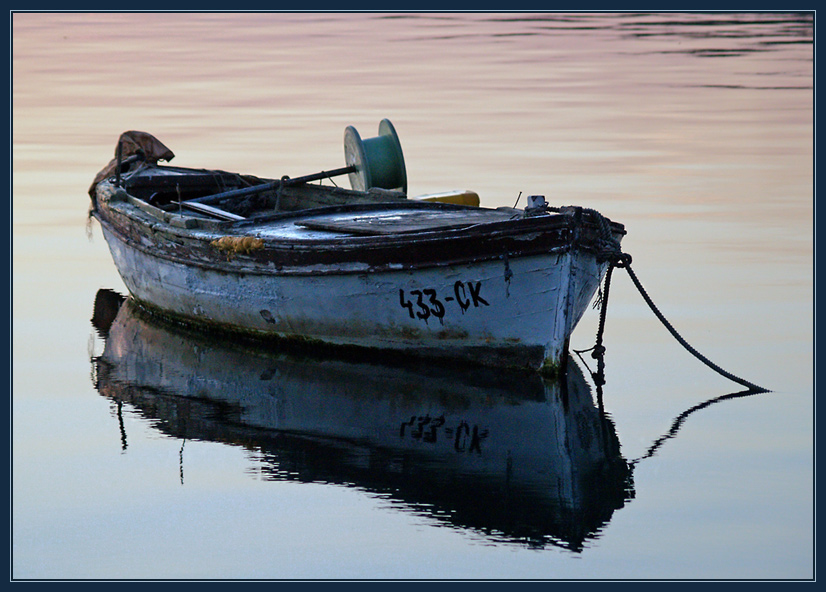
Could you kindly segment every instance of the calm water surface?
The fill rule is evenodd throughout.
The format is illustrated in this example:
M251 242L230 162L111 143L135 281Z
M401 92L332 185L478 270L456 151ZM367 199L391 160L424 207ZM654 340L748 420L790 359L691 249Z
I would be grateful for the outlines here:
M12 365L11 576L16 579L225 578L312 579L808 579L814 576L813 177L813 17L788 14L16 14L12 14ZM342 132L350 124L371 138L381 118L391 118L402 141L411 195L454 188L477 190L485 206L514 205L524 195L545 194L550 204L592 207L627 226L624 249L634 257L634 269L660 309L691 344L723 368L773 391L750 396L688 355L654 318L625 273L615 273L606 327L607 379L601 405L586 366L581 361L561 384L480 372L468 375L423 365L401 368L238 348L153 323L119 300L126 293L96 223L87 222L88 185L113 154L118 134L131 128L153 133L176 153L175 165L226 169L272 177L297 176L343 166ZM591 347L599 318L591 310L574 333L573 349Z

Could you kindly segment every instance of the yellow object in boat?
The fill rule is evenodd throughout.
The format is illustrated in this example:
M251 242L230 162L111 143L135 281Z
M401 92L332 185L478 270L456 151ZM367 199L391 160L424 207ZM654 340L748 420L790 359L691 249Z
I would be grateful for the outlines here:
M467 190L455 190L453 191L421 195L414 198L415 200L448 203L457 205L480 206L480 199L477 193Z

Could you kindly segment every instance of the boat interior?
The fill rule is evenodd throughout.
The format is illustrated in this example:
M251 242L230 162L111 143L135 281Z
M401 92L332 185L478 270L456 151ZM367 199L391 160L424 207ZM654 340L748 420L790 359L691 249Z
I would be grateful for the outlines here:
M287 180L273 180L216 170L203 170L164 166L152 166L139 169L123 177L122 184L127 193L155 207L168 212L176 212L182 209L221 219L246 219L270 215L277 212L293 212L313 208L354 204L400 202L408 197L402 192L375 188L362 192L335 186L307 183L291 183ZM231 215L221 216L221 212Z
M175 154L153 136L145 132L131 131L122 133L117 144L115 158L99 173L89 191L93 199L97 182L107 179L137 201L136 205L157 216L161 212L181 214L191 218L226 221L239 221L282 213L298 212L316 208L368 204L408 203L406 169L399 141L394 128L388 120L381 120L378 137L363 139L351 125L345 131L345 167L295 178L266 179L218 170L185 168L158 164L159 160L169 161ZM420 196L409 201L428 202L479 207L479 196L473 191L453 191L439 194ZM334 179L348 174L351 190L337 185Z
M294 225L311 231L366 235L389 234L451 229L511 221L518 218L553 215L566 209L550 209L543 196L529 196L524 211L509 207L481 208L476 192L464 190L408 198L406 168L397 135L388 120L381 120L378 137L363 140L351 125L345 132L345 167L294 178L270 179L219 170L201 169L162 165L157 161L174 159L174 153L150 134L134 131L124 132L119 139L114 159L99 173L89 191L94 201L97 184L105 179L120 196L148 214L169 224L186 228L211 227L217 223L255 221L301 212L301 220L292 221ZM348 176L351 189L340 187L334 178Z
M148 166L126 173L121 177L120 185L139 208L172 224L181 223L190 228L200 224L224 221L262 221L278 214L288 214L319 209L316 213L294 220L293 224L308 230L356 235L380 235L466 227L482 223L500 222L523 216L525 212L507 208L490 209L478 207L478 196L472 191L447 192L410 200L403 192L376 188L360 191L335 186L305 183L292 184L285 179L275 181L216 170L201 170L162 166ZM475 204L467 205L468 196Z

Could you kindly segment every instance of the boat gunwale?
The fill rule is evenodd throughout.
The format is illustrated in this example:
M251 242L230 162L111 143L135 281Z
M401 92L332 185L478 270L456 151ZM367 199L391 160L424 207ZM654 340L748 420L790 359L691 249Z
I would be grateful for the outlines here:
M419 201L411 199L393 202L359 203L317 207L296 211L277 212L245 219L220 221L166 212L123 190L125 194L142 205L123 200L112 200L116 203L126 203L167 227L170 233L189 236L197 240L208 240L207 235L213 234L218 237L227 235L227 230L243 230L278 222L288 223L290 219L314 218L345 213L417 210L428 211L479 211L500 212L511 208L489 208L446 203ZM543 214L505 220L482 221L461 227L437 226L430 229L371 235L342 233L336 238L321 238L267 237L263 239L268 243L307 244L316 247L324 243L334 243L338 246L343 242L391 241L398 236L401 242L409 242L411 237L429 238L435 234L455 234L484 228L488 231L499 231L507 228L510 233L541 231L557 225L570 225L571 214L550 212ZM176 216L207 223L209 228L189 228L171 223L165 216ZM608 219L613 234L626 235L625 227L620 223ZM587 221L583 221L584 226L597 226ZM157 210L158 214L154 214L147 209ZM568 206L572 210L576 210L578 206ZM117 190L117 186L109 185Z
M459 258L421 261L414 264L391 263L384 265L353 262L349 268L346 263L329 264L324 267L302 265L273 267L258 262L249 255L241 253L230 256L221 254L209 259L195 259L185 256L177 256L155 244L150 247L137 241L121 232L115 224L96 216L99 223L117 235L118 239L133 248L155 257L190 267L214 270L219 272L269 276L305 276L338 275L401 271L475 264L507 257L511 258L553 256L559 256L569 251L572 247L571 241L541 252L517 252L509 251L496 254ZM293 249L284 249L285 253L294 253ZM445 241L441 240L430 241L440 243ZM351 249L356 253L362 249ZM305 251L314 251L309 248Z
M446 227L387 234L342 234L323 238L278 236L260 238L261 244L257 251L228 253L219 250L213 243L225 236L254 236L254 231L269 225L346 213L408 211L412 210L457 212L478 211L479 207L433 202L401 201L334 205L287 212L280 212L238 221L208 221L209 227L188 228L171 223L168 217L176 215L151 205L105 180L100 186L111 188L109 199L98 199L91 214L126 244L150 255L184 265L230 273L265 275L319 275L398 271L478 263L495 259L559 255L573 248L596 253L597 243L576 230L587 226L594 232L598 225L575 214L582 210L572 206L569 211L478 223L457 227ZM428 254L427 258L403 261L393 256L411 247ZM465 254L461 256L446 255L452 244L465 246ZM623 224L608 221L613 234L621 236L626 234ZM536 248L533 238L546 234L542 248ZM299 259L310 257L319 254L315 264L300 263ZM479 241L478 254L474 253L473 241ZM112 199L112 191L127 195ZM494 212L498 209L482 208Z

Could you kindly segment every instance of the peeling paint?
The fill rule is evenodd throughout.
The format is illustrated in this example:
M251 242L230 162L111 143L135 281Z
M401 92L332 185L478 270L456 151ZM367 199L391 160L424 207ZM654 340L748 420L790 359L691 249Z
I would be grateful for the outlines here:
M264 248L264 241L259 238L248 236L224 236L219 239L211 241L210 245L229 254L236 254L240 253L247 254Z

